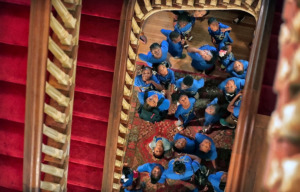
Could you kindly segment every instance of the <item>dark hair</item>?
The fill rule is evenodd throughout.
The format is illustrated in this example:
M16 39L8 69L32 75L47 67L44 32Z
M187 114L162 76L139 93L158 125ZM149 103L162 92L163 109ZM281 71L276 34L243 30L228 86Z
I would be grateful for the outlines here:
M152 66L154 71L158 72L158 67L161 65L163 65L167 67L167 65L168 63L164 61L165 62L157 63L153 63Z
M147 111L150 111L154 108L150 106L146 101L146 99L144 102L143 109Z
M174 142L173 149L174 151L178 153L181 153L183 151L179 149L175 146L175 144ZM176 141L175 140L175 142L176 142Z
M213 51L210 51L212 55L212 57L210 61L207 61L208 64L213 64L214 65L218 59L218 55L217 52Z
M143 71L147 69L151 70L152 73L152 68L148 66L143 65L141 68L142 72Z
M153 43L152 45L151 43L150 50L151 51L156 48L161 48L161 45L157 43Z
M178 161L175 160L173 168L173 172L180 174L183 174L185 172L186 168L185 164L183 163L185 162L180 161L176 160Z
M164 150L160 156L157 156L153 151L153 156L158 159L162 159L164 156Z
M174 31L172 31L169 35L169 37L172 41L179 37L180 35L178 32Z
M126 166L124 166L122 170L122 174L125 175L125 178L128 178L131 173L132 175L132 171L131 168L130 168ZM125 183L122 178L121 181L122 184Z
M187 14L189 13L185 13L185 12L181 14L178 16L178 23L181 22L191 22L191 17Z
M180 92L178 99L179 101L182 96L187 96L188 98L188 95L184 92Z
M216 18L212 17L211 16L208 20L208 25L210 26L212 23L217 22Z
M193 81L194 81L193 77L189 75L185 76L182 82L187 86L192 86L193 85Z
M219 186L219 190L220 189L224 191L226 186L226 182L220 182Z

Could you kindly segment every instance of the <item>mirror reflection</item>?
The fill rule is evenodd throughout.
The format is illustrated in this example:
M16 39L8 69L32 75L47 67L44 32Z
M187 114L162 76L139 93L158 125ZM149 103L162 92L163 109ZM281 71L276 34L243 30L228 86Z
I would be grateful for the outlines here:
M229 166L231 151L234 139L247 72L249 59L256 22L253 16L241 11L211 11L201 10L181 11L161 11L150 16L143 24L136 64L138 69L134 82L134 95L132 99L129 126L130 130L124 163L123 173L121 181L123 191L224 191L226 185L227 173Z

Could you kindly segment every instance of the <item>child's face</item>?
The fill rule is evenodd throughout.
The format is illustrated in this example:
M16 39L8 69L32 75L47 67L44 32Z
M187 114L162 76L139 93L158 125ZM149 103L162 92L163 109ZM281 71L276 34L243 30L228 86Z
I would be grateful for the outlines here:
M227 179L228 173L224 173L221 177L221 182L227 182Z
M187 21L181 21L179 22L178 23L178 24L180 28L184 28L188 23Z
M147 81L151 78L152 74L152 70L150 69L144 69L142 72L142 79L143 81Z
M231 80L227 81L227 82L225 86L225 89L227 93L234 93L237 87L235 84L236 83L232 80Z
M206 10L198 10L194 12L193 16L196 18L200 18L204 16L207 12Z
M151 176L152 174L155 178L159 178L157 177L161 176L162 172L159 166L155 166L151 172Z
M185 148L187 142L186 139L182 138L180 139L178 139L175 143L175 147L180 150Z
M234 67L233 67L235 72L239 72L244 70L244 68L243 64L239 61L235 61L234 63Z
M168 71L165 65L159 65L158 69L158 73L163 76L166 76L168 73Z
M157 146L153 149L155 150L153 151L156 156L161 156L164 150L162 146L160 145L155 145Z
M211 143L208 139L204 139L202 142L202 143L199 144L199 150L205 153L208 153L211 149Z
M181 42L181 38L180 34L177 38L173 39L172 38L172 42L177 43Z
M206 61L210 61L212 58L212 54L211 56L210 52L211 51L205 50L202 52L201 53L202 58Z
M179 103L185 108L189 107L190 105L190 103L188 97L185 95L181 96L179 99Z
M209 106L205 109L205 112L210 115L214 115L215 113L215 106L211 105Z
M156 107L158 102L158 97L155 93L154 95L152 95L146 99L147 104L152 107Z
M152 55L153 53L154 58L158 59L161 58L162 54L161 48L158 47L151 50Z
M219 24L216 20L215 22L211 23L209 27L210 27L213 32L215 32L219 30Z

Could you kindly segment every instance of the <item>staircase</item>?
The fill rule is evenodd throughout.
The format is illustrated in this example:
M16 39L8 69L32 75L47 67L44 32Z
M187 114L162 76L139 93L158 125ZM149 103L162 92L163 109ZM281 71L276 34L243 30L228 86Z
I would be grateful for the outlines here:
M81 19L80 38L77 65L77 69L72 132L69 163L68 186L68 191L97 191L101 190L103 164L105 151L106 135L112 83L120 16L123 0L116 0L113 4L108 1L88 0L84 0ZM0 191L22 191L23 154L24 132L24 123L27 61L30 4L30 0L0 0L0 17L1 21L0 26L0 89L0 171Z
M97 191L101 190L102 175L105 150L105 145L110 101L118 32L123 0L106 1L92 0L83 0L77 69L73 121L69 163L68 191ZM26 80L27 55L30 5L30 0L0 0L0 97L0 191L22 191L23 153ZM260 99L259 113L269 115L275 106L276 97L272 91L272 86L277 63L278 50L273 47L278 46L278 37L279 25L277 21L281 18L281 11L282 5L278 4L275 16L262 90L263 95ZM272 95L271 99L265 95Z
M270 116L272 112L275 108L277 97L275 93L273 91L273 84L275 77L276 72L279 53L279 45L278 41L280 28L282 21L281 16L284 3L284 0L277 0L276 3L276 7L274 16L273 23L269 45L266 63L265 67L264 74L261 91L260 100L258 108L258 114L261 114Z

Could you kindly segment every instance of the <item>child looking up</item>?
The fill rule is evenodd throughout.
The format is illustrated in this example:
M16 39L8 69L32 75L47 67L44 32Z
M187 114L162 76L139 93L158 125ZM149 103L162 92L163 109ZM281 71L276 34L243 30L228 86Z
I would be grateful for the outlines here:
M208 181L210 182L214 189L214 191L219 192L224 192L227 180L227 176L228 174L226 172L220 171L214 174L210 174L208 177Z
M174 72L170 69L167 68L165 63L160 63L156 64L157 63L153 64L154 70L157 71L156 77L162 86L163 90L165 90L166 95L169 100L171 101L171 95L174 91L174 87L176 82L175 81L175 77Z
M176 31L182 35L183 37L187 38L188 41L192 40L191 32L193 24L195 23L195 18L191 16L186 12L187 13L180 14L178 17L177 23L174 27L174 31Z
M173 147L174 151L180 153L184 153L193 154L195 151L195 142L194 138L188 136L180 133L176 133L173 139Z
M245 80L244 79L240 79L236 77L232 77L225 80L221 83L220 83L218 87L223 91L226 101L229 102L233 99L236 94L242 90L245 84Z
M142 66L142 74L135 77L134 85L134 89L139 92L143 92L147 90L162 90L162 86L160 84L158 80L155 76L152 75L152 70L151 68L146 66Z
M222 113L220 107L218 103L218 99L217 97L212 100L214 101L210 101L212 102L208 104L205 110L205 119L204 126L208 126L209 129L214 123L220 122L219 121L221 117Z
M217 59L217 52L216 48L208 45L203 45L205 46L202 46L198 49L193 47L189 47L187 48L188 54L192 59L192 61L191 65L196 69L200 71L206 70L206 74L208 74L213 71L214 67L215 67L215 63Z
M186 77L179 79L176 82L176 86L179 92L180 93L185 94L189 97L199 97L199 95L197 91L204 86L204 79L202 78L198 80L193 79L190 75L187 75Z
M196 150L196 155L202 159L204 160L211 161L213 166L215 170L216 169L216 165L215 160L217 157L217 153L215 145L212 139L206 135L199 133L198 132L195 136L196 146L196 148L199 147Z
M232 46L228 44L221 48L221 51L220 49L219 53L221 64L221 69L223 69L227 68L230 64L236 60L232 52Z
M234 62L233 62L228 66L227 71L228 72L234 77L240 78L241 79L245 79L246 77L248 66L248 61L242 60L238 60Z
M188 96L184 94L183 94L179 97L179 101L180 105L179 104L175 113L175 117L178 118L178 121L174 123L177 125L179 131L182 131L188 124L191 120L195 118L194 107L194 106L196 99L192 97L190 98L188 98Z
M164 167L160 164L154 163L147 163L138 167L137 170L139 172L148 172L150 177L150 180L152 184L156 184L157 182L163 184L162 182L161 176L164 171Z
M147 62L148 66L151 67L153 63L160 63L166 61L167 57L168 49L168 42L164 40L163 40L161 44L161 45L157 43L154 43L150 46L150 50L147 55L145 54L140 53L139 56L140 59L146 62Z
M150 143L149 144L150 149L153 151L153 156L158 159L162 159L163 157L168 158L170 158L172 155L172 146L171 144L166 138L162 137L158 137L154 136L152 142Z
M232 28L217 21L216 18L212 17L208 19L208 31L211 36L212 42L218 49L219 50L223 47L228 43L233 43L233 41L229 35L230 32Z
M224 126L226 126L230 128L235 128L239 116L241 104L242 98L242 92L239 92L232 100L229 104L227 108L227 110L232 114L225 119L220 119L220 124Z
M169 45L168 50L168 51L172 56L176 58L180 58L182 59L186 57L185 53L184 55L183 53L182 55L183 47L186 43L184 39L181 39L181 35L178 32L164 29L161 29L161 33L167 37L167 41Z

